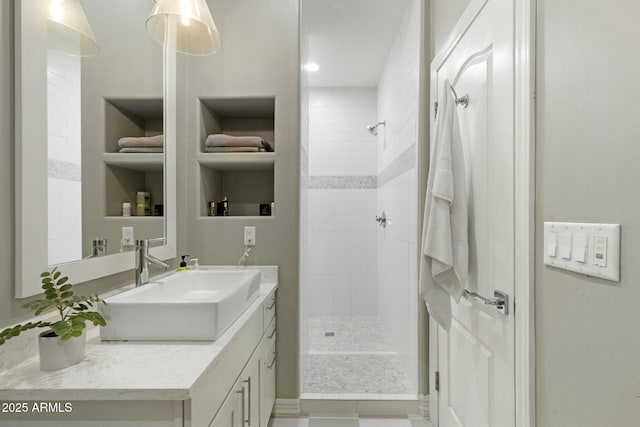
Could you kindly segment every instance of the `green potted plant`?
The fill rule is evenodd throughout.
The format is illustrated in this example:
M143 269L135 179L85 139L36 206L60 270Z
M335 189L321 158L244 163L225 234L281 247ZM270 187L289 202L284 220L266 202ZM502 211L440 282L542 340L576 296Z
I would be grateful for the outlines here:
M105 326L106 322L103 316L95 311L90 311L90 308L97 304L107 304L97 296L75 296L72 287L68 281L68 277L64 276L55 268L51 271L45 271L40 275L45 298L27 303L23 306L33 310L36 316L51 310L57 310L60 317L56 322L45 321L29 322L4 329L0 334L0 346L8 340L17 336L22 332L35 328L49 328L39 335L40 365L41 370L46 371L61 369L78 363L84 359L86 338L84 334L87 320L95 325Z

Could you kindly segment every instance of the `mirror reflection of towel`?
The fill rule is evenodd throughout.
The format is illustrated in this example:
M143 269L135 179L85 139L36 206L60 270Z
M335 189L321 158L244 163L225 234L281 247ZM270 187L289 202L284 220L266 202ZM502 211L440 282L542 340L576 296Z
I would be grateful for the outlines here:
M464 290L468 272L468 233L467 202L464 156L455 100L449 82L446 82L437 119L435 137L431 158L425 205L422 241L422 256L420 260L420 292L432 317L448 330L451 323L451 296L458 302Z
M118 151L121 153L163 153L163 147L132 147L128 148L123 148Z

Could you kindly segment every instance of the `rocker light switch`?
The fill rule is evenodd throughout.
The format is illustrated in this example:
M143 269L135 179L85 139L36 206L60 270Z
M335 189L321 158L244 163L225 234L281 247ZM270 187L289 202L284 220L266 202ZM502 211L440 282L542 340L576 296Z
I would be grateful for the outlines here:
M572 259L571 258L572 246L572 237L571 233L560 233L560 254L561 258L568 260Z
M547 245L546 243L547 251L547 255L550 257L556 257L557 252L558 240L558 233L556 232L548 232L547 235Z
M621 233L621 224L555 222L544 222L544 239L542 255L545 264L553 268L566 270L600 279L615 281L620 281Z
M574 238L574 258L577 262L584 263L586 262L587 241L587 235L582 233L577 233Z

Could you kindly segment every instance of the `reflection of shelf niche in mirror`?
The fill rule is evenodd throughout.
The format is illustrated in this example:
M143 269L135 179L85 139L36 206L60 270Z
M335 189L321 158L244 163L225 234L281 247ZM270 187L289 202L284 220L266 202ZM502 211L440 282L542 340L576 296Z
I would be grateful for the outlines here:
M162 98L111 98L105 100L105 153L115 153L119 151L118 140L123 137L132 137L153 136L162 134L163 130L163 102Z
M274 138L275 97L226 97L224 98L200 98L201 125L199 127L200 152L205 152L205 141L208 135L222 133L234 136L258 136L270 143L276 151L276 142ZM239 153L223 153L227 154L241 154Z
M136 137L160 135L163 131L163 98L110 98L105 100L105 145L103 159L106 165L105 216L117 216L122 214L122 202L128 202L132 203L132 212L135 212L136 192L141 191L147 191L151 193L152 205L163 203L164 196L163 181L163 153L119 153L118 140L124 137Z
M137 171L162 171L163 167L164 157L162 153L103 153L103 159L105 164Z
M139 191L145 191L151 193L151 205L164 203L163 170L154 170L150 171L142 170L135 170L128 168L107 164L105 171L106 175L105 180L106 185L105 202L106 211L104 216L122 216L122 202L130 202L133 209L136 204L136 193ZM132 215L136 211L132 210Z

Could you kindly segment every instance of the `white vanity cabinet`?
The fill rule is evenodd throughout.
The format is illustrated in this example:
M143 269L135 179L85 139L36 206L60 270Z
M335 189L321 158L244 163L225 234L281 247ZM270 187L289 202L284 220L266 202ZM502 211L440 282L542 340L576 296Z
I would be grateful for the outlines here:
M242 371L229 391L223 403L210 423L208 427L267 427L275 400L275 348L276 330L275 307L275 293L268 297L262 306L263 324L265 320L269 321L268 325L263 326L260 340ZM190 424L196 427L195 421ZM206 389L203 393L208 394Z
M275 402L276 394L275 369L276 371L276 321L274 317L270 324L261 343L261 347L260 351L262 356L260 376L260 387L261 401L262 405L260 409L260 427L267 427L271 413Z
M262 286L260 296L220 339L212 343L167 343L139 345L135 343L96 345L92 347L86 361L66 370L49 373L40 372L35 360L17 369L0 373L0 401L21 401L30 406L42 401L49 402L59 401L61 396L73 406L73 410L65 413L0 413L0 426L25 427L40 427L58 425L77 427L113 427L134 425L143 427L267 427L275 399L276 283L268 282ZM128 363L113 365L108 361L121 360ZM92 378L95 385L87 387L86 378Z

